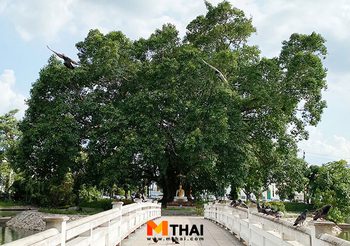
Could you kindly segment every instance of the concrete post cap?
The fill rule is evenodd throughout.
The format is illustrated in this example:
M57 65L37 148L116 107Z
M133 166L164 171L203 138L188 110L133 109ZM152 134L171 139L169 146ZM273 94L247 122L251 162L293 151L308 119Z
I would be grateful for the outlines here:
M112 202L113 205L123 205L125 203L121 202Z
M135 203L142 203L142 199L138 198L136 198L134 199Z
M124 203L122 202L112 202L112 207L113 209L117 208L121 209Z

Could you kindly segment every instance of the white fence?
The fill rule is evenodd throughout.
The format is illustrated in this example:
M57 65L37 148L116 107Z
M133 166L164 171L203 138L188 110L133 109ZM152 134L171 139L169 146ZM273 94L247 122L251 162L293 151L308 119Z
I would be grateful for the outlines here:
M205 204L204 217L220 224L235 234L249 245L254 246L268 246L281 245L285 246L290 245L321 246L337 245L342 246L350 246L350 242L336 237L329 234L335 225L334 223L326 222L310 222L312 223L311 227L294 227L292 223L281 219L274 218L257 212L256 209L251 209L255 211L250 211L247 209L235 207L236 208L223 204Z
M148 203L134 203L126 206L122 206L122 203L114 203L112 209L68 223L66 223L69 217L57 217L45 218L48 229L42 232L5 244L7 246L58 246L81 246L85 245L98 246L114 246L121 243L120 242L134 231L149 220L157 218L161 216L161 205L156 203L146 202Z

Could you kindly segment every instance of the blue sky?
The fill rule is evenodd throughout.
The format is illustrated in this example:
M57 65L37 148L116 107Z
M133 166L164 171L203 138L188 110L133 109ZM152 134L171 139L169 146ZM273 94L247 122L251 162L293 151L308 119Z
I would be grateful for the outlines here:
M26 107L24 101L28 96L32 84L37 78L40 70L46 63L51 54L45 45L47 45L76 59L75 43L83 40L89 30L97 28L104 32L115 30L121 30L130 38L148 37L155 29L166 23L174 23L183 36L187 23L198 15L205 13L204 0L131 0L127 1L117 0L103 0L99 1L87 0L29 0L25 1L15 0L0 0L0 28L1 32L0 45L0 115L14 108L20 108L19 118L23 114ZM323 93L328 105L323 115L322 120L316 128L310 128L310 139L301 143L299 147L306 152L306 161L315 164L321 164L332 160L345 159L350 161L350 133L349 129L350 111L350 44L350 2L343 0L328 1L324 0L311 0L307 1L299 0L290 1L274 0L229 0L233 5L245 11L246 15L253 18L253 22L257 29L257 33L248 41L259 46L264 56L270 57L278 55L282 41L288 39L291 34L295 32L309 34L313 31L320 33L326 38L329 55L325 61L325 65L328 70L328 89ZM215 5L219 0L209 0Z

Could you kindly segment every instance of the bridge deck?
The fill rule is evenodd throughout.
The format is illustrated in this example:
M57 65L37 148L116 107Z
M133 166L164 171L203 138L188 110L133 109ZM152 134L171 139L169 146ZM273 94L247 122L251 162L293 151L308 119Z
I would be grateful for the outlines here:
M154 221L158 224L163 220L167 220L171 224L179 224L183 225L188 224L190 229L194 223L199 229L199 224L203 224L204 230L203 240L199 241L195 241L198 236L187 236L186 241L182 240L179 241L181 246L224 246L243 245L236 237L226 230L212 222L201 217L190 217L170 216L158 218L158 219ZM147 240L146 231L146 225L144 225L133 234L132 234L126 239L122 241L122 246L128 246L169 245L176 245L170 240L166 241L166 237L156 237L163 239L156 243L151 240ZM169 232L170 238L172 233L172 229L170 228ZM192 241L190 241L192 237Z

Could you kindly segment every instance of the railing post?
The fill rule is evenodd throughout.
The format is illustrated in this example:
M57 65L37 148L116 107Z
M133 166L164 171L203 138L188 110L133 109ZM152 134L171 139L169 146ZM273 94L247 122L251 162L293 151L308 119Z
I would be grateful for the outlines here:
M112 209L118 209L120 212L120 218L118 224L118 229L117 234L118 232L118 239L119 237L118 241L121 242L117 245L121 245L122 236L121 234L122 218L122 208L123 202L112 202Z
M61 235L61 246L65 246L66 236L66 223L69 219L69 217L65 216L61 216L59 217L44 217L43 219L46 223L46 229L56 228L60 233Z
M249 230L248 228L249 232L248 237L248 244L249 246L252 240L252 226L253 222L252 215L250 212L250 211L249 207L247 210L248 226Z
M310 222L312 223L311 230L311 245L313 246L318 245L317 241L321 239L319 239L321 235L321 234L326 233L332 235L332 230L335 225L333 222Z
M112 206L113 210L115 208L121 209L123 204L123 202L112 202Z

